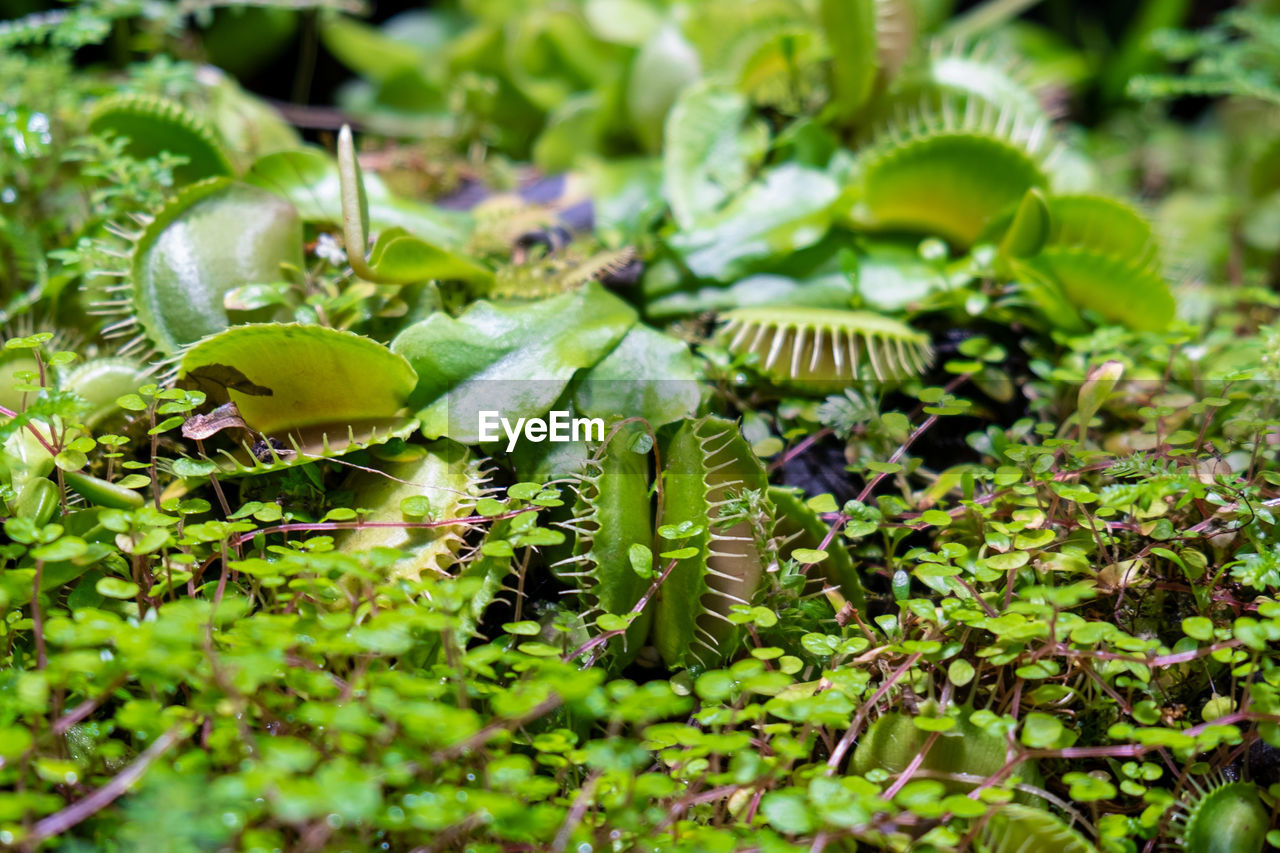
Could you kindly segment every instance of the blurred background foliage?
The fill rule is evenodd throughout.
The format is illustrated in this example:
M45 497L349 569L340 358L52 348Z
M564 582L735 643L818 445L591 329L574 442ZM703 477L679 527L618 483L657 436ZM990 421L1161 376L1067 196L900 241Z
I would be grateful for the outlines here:
M293 10L288 3L239 6L216 3L177 4L196 10L199 28L188 31L174 47L182 58L206 61L235 75L246 88L267 98L301 105L364 104L371 98L394 111L409 113L448 109L450 89L462 84L481 86L480 80L459 81L449 71L467 65L469 51L490 52L494 75L504 76L499 66L527 65L528 81L498 98L506 122L523 119L510 133L529 132L572 95L589 91L607 75L622 75L672 3L661 0L599 0L570 4L533 0L469 0L429 3L406 0L351 1L345 8L359 12L363 26L335 27L323 24L324 12L313 8ZM923 0L924 26L937 32L952 18L980 7L1017 10L1028 7L1013 31L1028 59L1037 65L1055 59L1054 68L1041 67L1040 72L1073 82L1074 118L1093 124L1125 98L1125 84L1134 74L1166 67L1150 41L1153 32L1168 27L1202 28L1235 3L1224 0L1103 0L985 3L974 0ZM155 44L127 26L120 26L109 42L83 50L80 62L119 65L149 56ZM2 0L0 20L61 8L65 4L44 0ZM373 38L372 27L401 47L389 47L376 57L361 58L356 53ZM555 85L537 86L537 65L555 68ZM555 9L578 9L572 26L547 13ZM375 92L354 83L353 76L373 80ZM577 57L551 57L558 48L573 53L585 47ZM706 49L714 45L718 32L708 32ZM1193 115L1204 103L1183 105ZM403 73L404 66L417 67L419 74Z

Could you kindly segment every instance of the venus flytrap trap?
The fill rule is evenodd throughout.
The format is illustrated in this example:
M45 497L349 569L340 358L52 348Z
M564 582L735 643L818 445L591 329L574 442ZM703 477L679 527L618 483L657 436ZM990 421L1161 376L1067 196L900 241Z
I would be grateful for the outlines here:
M91 132L128 139L126 152L135 159L144 160L164 152L184 158L185 162L175 170L175 177L182 185L214 177L231 177L234 173L228 154L214 129L199 116L185 109L181 104L161 98L132 94L122 94L105 98L96 105L88 123Z
M653 536L650 503L650 482L648 456L632 450L635 424L616 428L587 466L576 486L575 517L564 525L574 533L573 554L554 567L558 576L578 590L587 609L582 613L585 620L595 616L596 631L627 630L615 645L615 655L624 662L635 657L649 631L653 610L642 610L631 616L647 585L653 570L653 554L649 550ZM630 622L618 623L619 617Z
M417 426L413 419L401 416L417 377L407 361L367 338L318 326L253 324L233 328L203 340L185 351L177 369L180 384L201 391L215 405L234 404L238 413L238 431L242 432L235 451L222 450L215 459L225 470L238 473L255 473L344 453L406 435Z
M768 557L761 549L759 533L772 525L772 506L746 507L736 501L743 491L764 489L764 471L733 424L719 419L709 418L686 422L672 440L663 473L664 495L660 525L691 525L689 544L667 555L679 561L660 594L655 624L655 639L662 656L670 662L712 664L732 648L737 635L727 615L733 605L749 605L763 579Z
M346 486L354 492L353 503L372 511L361 520L375 524L405 521L462 518L472 515L477 502L484 493L484 479L478 460L470 459L467 449L447 440L441 440L423 449L411 447L397 458L387 458L377 471L354 471ZM445 575L462 560L466 528L410 529L391 526L363 527L340 536L337 542L339 549L348 552L363 552L375 547L396 549L410 555L395 566L393 576L420 579L424 572Z
M892 319L869 313L824 311L815 309L769 307L736 309L721 315L724 323L717 336L733 354L754 353L758 358L755 364L761 373L779 381L813 389L841 389L866 376L885 384L925 370L932 357L927 337Z

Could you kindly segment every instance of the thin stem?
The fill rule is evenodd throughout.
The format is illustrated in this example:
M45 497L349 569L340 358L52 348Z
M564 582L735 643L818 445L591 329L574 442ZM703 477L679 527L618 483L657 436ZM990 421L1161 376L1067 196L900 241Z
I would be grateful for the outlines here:
M58 451L45 439L32 423L28 422L25 427L52 456L56 456ZM0 416L13 418L18 416L18 412L10 409L0 404Z
M911 655L898 669L893 672L860 709L829 758L827 764L826 775L832 775L838 770L846 754L861 731L864 722L872 707L922 658L923 654L918 652Z
M183 738L180 734L182 726L178 725L165 732L135 760L109 782L86 797L36 823L31 832L23 841L31 849L35 849L43 841L60 835L109 805L121 796L139 779L153 762Z
M604 650L604 645L612 638L626 633L627 629L618 629L597 635L577 649L563 658L565 662L573 660L594 649L594 653L583 668L589 668L595 664ZM654 581L646 592L633 607L630 613L635 614L641 613L677 564L678 560L671 560L660 576Z
M486 744L490 738L501 731L518 728L547 714L559 707L563 701L559 695L554 694L525 714L515 718L495 721L467 739L433 753L430 758L430 765L436 765L451 760Z
M768 466L768 472L772 473L803 453L819 441L834 433L831 428L824 428L805 438Z
M884 793L883 798L890 801L911 779L922 764L939 737L941 733L934 731L929 734L920 751L913 757L911 761L894 782Z
M461 518L422 522L372 522L364 521L342 522L300 522L288 523L260 529L243 534L234 541L234 546L238 547L260 535L295 532L316 532L336 530L356 530L376 528L415 529L432 529L449 526L475 524L510 519L530 511L539 511L535 506L524 509L491 516L472 516Z

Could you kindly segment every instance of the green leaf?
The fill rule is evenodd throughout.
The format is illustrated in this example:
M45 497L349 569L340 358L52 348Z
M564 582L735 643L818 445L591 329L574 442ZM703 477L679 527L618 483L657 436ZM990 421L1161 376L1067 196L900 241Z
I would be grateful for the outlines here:
M1189 617L1182 620L1181 626L1184 633L1188 636L1194 639L1207 642L1213 638L1214 628L1213 622L1209 619L1204 617Z
M839 509L834 497L829 493L824 493L810 498L805 501L806 506L815 513L822 514L837 513Z
M33 477L26 482L17 498L14 514L19 518L30 521L33 525L42 526L49 522L58 508L61 501L61 493L56 484L46 477Z
M689 520L685 520L677 524L665 524L658 526L657 531L659 536L670 541L680 540L701 535L705 528Z
M969 683L973 678L975 674L975 670L972 664L963 659L955 659L948 667L948 679L954 686L961 687Z
M1031 257L1039 253L1048 239L1050 231L1050 217L1049 208L1043 192L1038 188L1033 187L1027 191L1021 202L1012 222L1000 245L1000 251L1007 256L1017 258Z
M1117 794L1117 790L1110 780L1086 773L1077 772L1065 773L1062 780L1069 785L1069 795L1072 800L1079 802L1091 802L1113 799Z
M384 229L379 235L369 255L368 270L359 274L372 281L387 283L409 283L433 280L453 280L467 282L482 288L492 282L493 272L470 258L412 235L400 227Z
M520 482L508 487L507 492L509 498L527 501L537 496L542 490L542 484L535 482Z
M32 550L32 555L35 559L50 562L56 562L72 560L88 551L89 546L84 540L74 536L65 536L52 543Z
M986 558L986 564L991 568L1001 571L1007 571L1020 568L1028 563L1030 559L1030 554L1024 551L1014 551L1009 553L999 554L994 554Z
M186 162L174 169L174 176L181 183L189 183L207 178L231 176L233 171L229 158L215 132L202 117L189 111L177 102L149 95L125 93L104 98L94 109L89 121L89 130L94 133L109 133L129 140L126 151L139 160L157 156L166 151L184 158Z
M654 429L688 416L695 411L702 396L697 360L684 342L637 323L631 328L613 350L592 368L581 373L574 386L576 410L587 417L616 418L642 417Z
M947 527L953 522L949 514L940 510L928 510L921 514L920 520L925 523L937 527Z
M143 505L144 499L141 494L124 485L125 481L141 475L130 475L119 482L113 483L76 471L67 471L62 475L68 487L94 505L119 509L133 509ZM143 476L139 485L145 485L150 482L149 478Z
M673 235L668 242L697 277L728 282L746 275L764 261L791 254L815 244L827 233L832 217L831 208L839 193L835 182L825 173L789 163L775 167L751 184L721 210L703 217L696 223Z
M628 552L629 562L636 574L646 579L653 577L653 555L651 550L646 546L640 543L633 543L629 548Z
M511 542L504 540L488 540L481 545L481 553L489 557L510 557L514 556L514 549Z
M103 577L96 582L95 588L98 593L104 597L123 600L133 599L139 593L139 588L137 584L113 577Z
M1033 712L1028 714L1023 723L1021 735L1021 740L1024 745L1034 748L1051 748L1057 745L1064 732L1063 724L1059 719L1053 716L1037 712Z
M154 552L168 543L171 537L165 528L153 528L148 530L130 547L121 549L135 555L144 555Z
M302 223L292 204L259 188L214 178L189 187L163 207L135 245L131 261L134 310L149 339L166 354L175 353L206 336L217 333L234 323L225 304L226 293L249 282L279 281L282 266L303 267ZM275 320L275 308L271 307L235 319Z
M417 378L408 361L367 337L323 327L286 324L254 324L234 327L202 341L185 353L178 368L182 385L202 389L213 403L235 402L243 421L259 432L273 434L315 425L335 425L333 440L345 437L346 425L396 416L406 404Z
M605 41L633 46L641 44L661 26L661 18L654 6L641 0L587 0L584 12L594 34Z
M816 822L804 793L798 790L769 791L762 799L760 806L761 812L771 825L782 832L790 834L802 834L810 832L814 827Z
M1201 716L1204 721L1211 722L1219 718L1227 715L1233 712L1236 706L1234 700L1228 696L1219 696L1215 695L1206 702L1201 711Z
M1268 630L1271 623L1263 623L1250 617L1239 617L1233 623L1233 636L1247 647L1259 651L1263 651L1267 648L1272 632L1276 629Z
M602 631L610 632L617 631L624 631L628 629L633 619L634 614L618 615L606 613L598 617L596 621L597 627Z
M1104 363L1090 371L1085 381L1081 385L1077 395L1078 404L1077 413L1078 430L1081 437L1085 436L1092 418L1111 395L1116 385L1124 374L1124 365L1115 360Z
M338 138L338 173L340 185L344 245L353 271L366 280L379 283L404 284L437 279L460 280L483 287L492 281L492 272L474 261L441 245L414 235L399 227L383 230L366 258L370 228L369 203L350 128L344 124Z
M957 724L955 718L947 716L935 717L918 716L913 718L912 722L917 729L926 732L944 732L949 731L955 728Z
M661 149L666 119L681 92L698 79L701 71L701 61L696 51L676 26L666 25L658 28L643 44L633 60L626 95L627 109L633 131L648 151L656 152ZM601 0L593 0L588 7L601 5Z
M548 413L577 369L592 366L608 353L635 322L635 311L594 282L581 290L527 305L496 305L483 301L475 303L457 319L439 312L405 330L392 343L392 352L407 358L421 377L409 403L418 408L424 435L431 438L447 435L465 444L480 442L479 412L494 410L514 423L517 418L542 416Z
M428 67L430 54L426 51L431 45L411 43L386 31L350 17L339 15L325 15L320 17L320 37L326 48L343 64L361 75L382 82L407 69L412 70Z
M28 729L18 726L7 726L0 729L0 757L10 761L20 758L31 746L33 742L32 734Z
M1035 279L1037 275L1055 282L1072 305L1095 312L1107 320L1140 330L1159 331L1167 327L1175 315L1175 301L1164 276L1157 243L1150 224L1137 210L1112 199L1096 196L1053 196L1048 199L1051 230L1049 239L1038 255L1013 265L1015 272L1027 272L1026 278Z
M174 474L182 478L198 478L205 477L214 472L218 469L217 463L210 460L202 460L186 458L174 460L172 468Z

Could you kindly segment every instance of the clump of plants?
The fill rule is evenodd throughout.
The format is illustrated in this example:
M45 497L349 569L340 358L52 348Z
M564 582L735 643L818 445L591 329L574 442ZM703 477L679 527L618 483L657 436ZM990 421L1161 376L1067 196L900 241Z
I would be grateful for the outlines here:
M449 3L371 24L352 3L156 4L93 1L0 23L0 614L0 842L17 850L710 850L1257 851L1280 846L1280 473L1280 331L1275 10L1269 2L1247 3L1206 28L1182 31L1186 4L1151 1L1131 24L1077 46L1022 12L1038 4L994 0L962 13L933 0ZM352 73L331 107L273 106L236 81L258 54L227 51L252 33L261 58L296 41Z

